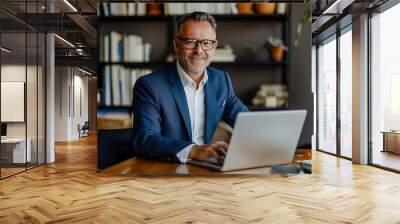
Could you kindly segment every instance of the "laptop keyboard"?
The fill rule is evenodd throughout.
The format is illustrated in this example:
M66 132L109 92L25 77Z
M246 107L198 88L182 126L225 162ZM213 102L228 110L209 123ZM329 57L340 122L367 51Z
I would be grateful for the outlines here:
M211 168L211 169L220 170L222 167L223 163L221 163L216 159L213 157L211 157L207 159L209 160L204 161L196 160L189 160L188 163L204 167Z
M218 165L222 165L222 163L220 163L217 159L213 157L209 157L205 162Z

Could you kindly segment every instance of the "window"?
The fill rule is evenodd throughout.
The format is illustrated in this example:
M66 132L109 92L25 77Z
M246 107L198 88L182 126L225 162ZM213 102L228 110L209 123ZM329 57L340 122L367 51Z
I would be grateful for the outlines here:
M393 169L400 170L400 155L395 153L400 153L400 132L397 134L391 131L400 131L400 66L398 54L400 51L400 45L398 40L400 39L400 30L395 28L400 20L400 5L397 5L379 14L374 15L371 20L371 27L372 31L371 41L371 97L370 101L371 107L370 116L371 121L372 159L373 164L386 167ZM389 144L394 144L390 149ZM385 138L385 135L391 138L389 139Z
M351 26L350 28L351 29L340 36L340 155L345 157L352 158L352 37Z
M46 41L45 34L39 31L19 23L14 23L14 18L0 11L0 66L1 98L0 111L2 115L0 122L2 126L1 135L2 137L0 147L0 179L10 176L45 163L45 84L45 64L46 56L45 47ZM30 3L20 1L18 4L21 10L18 15L22 16L26 13L38 13L44 1L37 1ZM0 6L4 6L11 3L11 0L7 3L0 0ZM7 102L2 99L8 99Z
M317 61L318 65L318 135L318 149L328 152L336 154L336 88L336 79L337 75L336 68L336 40L334 36L331 41L327 41L325 44L319 45Z

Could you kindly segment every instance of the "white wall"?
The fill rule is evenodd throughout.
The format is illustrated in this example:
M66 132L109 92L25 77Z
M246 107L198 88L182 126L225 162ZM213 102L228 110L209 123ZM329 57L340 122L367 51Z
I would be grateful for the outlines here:
M68 94L70 81L69 70L67 67L56 67L55 70L55 141L68 141L68 130L69 126L68 124L69 110L68 112L69 104L69 98Z
M26 68L28 73L29 74L36 73L36 67L32 66L25 67L25 63L24 65L12 64L14 65L1 65L1 81L11 81L26 82L25 78L26 74ZM7 137L25 137L25 122L11 122L7 124ZM36 88L27 88L27 104L31 104L28 112L36 111ZM36 121L37 117L36 118L36 113L27 113L28 122ZM28 124L28 128L32 128L36 130L36 125ZM29 85L36 85L36 81L29 80ZM28 137L30 137L29 134L33 131L28 130ZM1 108L1 110L6 110L9 108ZM34 102L34 104L30 103ZM36 131L35 135L36 138Z
M40 163L44 163L45 138L44 140L45 131L44 128L45 124L44 107L45 92L44 87L44 76L41 66L27 66L19 64L3 64L1 67L1 81L24 82L26 86L26 100L21 112L26 114L26 120L22 122L7 122L7 137L11 138L15 137L19 138L27 136L31 143L32 161L36 162L36 158L38 158ZM3 107L5 108L1 108L2 112L12 113L11 108ZM3 98L8 96L2 96ZM38 152L39 156L36 156Z
M78 128L78 124L83 125L88 119L88 78L76 68L68 67L56 67L56 97L55 101L56 109L56 135L55 137L56 141L67 141L79 138Z

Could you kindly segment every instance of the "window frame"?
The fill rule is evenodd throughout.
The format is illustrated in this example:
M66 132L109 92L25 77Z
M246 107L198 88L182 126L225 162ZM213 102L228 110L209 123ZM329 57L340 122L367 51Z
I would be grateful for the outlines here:
M344 28L339 29L334 33L324 39L320 40L316 43L316 49L315 53L316 63L316 107L316 149L317 151L325 153L342 158L348 160L352 160L352 158L342 155L341 150L341 128L340 105L341 101L340 92L341 71L340 62L340 37L348 32L352 32L352 23L350 23L343 27ZM319 50L320 45L325 44L331 41L336 41L336 102L336 152L332 153L325 150L319 148L319 116L320 101L318 100L320 79L319 66Z

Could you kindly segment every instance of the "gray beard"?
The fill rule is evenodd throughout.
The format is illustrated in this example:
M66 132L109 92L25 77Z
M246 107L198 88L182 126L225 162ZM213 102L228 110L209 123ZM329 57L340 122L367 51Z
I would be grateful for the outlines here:
M190 70L192 72L196 73L203 72L208 65L204 67L202 66L194 66L189 63L187 63L188 70Z
M189 71L195 73L199 73L204 71L206 67L210 64L210 62L206 63L204 67L202 66L194 66L188 62L182 59L178 58L179 62L183 68L185 68Z

